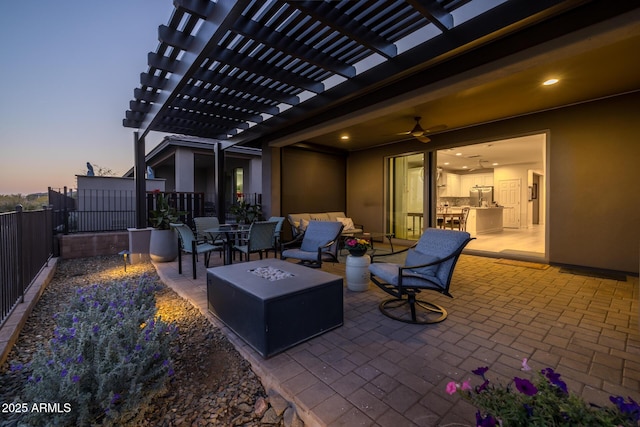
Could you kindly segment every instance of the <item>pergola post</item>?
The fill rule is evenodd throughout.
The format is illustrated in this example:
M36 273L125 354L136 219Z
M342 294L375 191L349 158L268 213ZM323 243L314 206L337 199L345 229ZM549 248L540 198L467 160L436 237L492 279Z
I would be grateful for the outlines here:
M145 173L146 169L145 154L145 141L144 137L139 137L137 130L134 134L134 160L135 164L134 171L135 182L136 218L136 229L142 229L147 227L146 196L146 186Z
M132 264L144 261L149 260L149 245L151 230L153 229L147 227L146 194L146 181L145 174L146 170L145 153L145 142L144 137L140 138L137 130L134 134L134 164L135 198L136 228L129 228L129 252L124 251Z
M224 182L224 174L225 154L220 143L216 143L214 146L215 169L216 209L217 216L220 223L226 223L225 199Z

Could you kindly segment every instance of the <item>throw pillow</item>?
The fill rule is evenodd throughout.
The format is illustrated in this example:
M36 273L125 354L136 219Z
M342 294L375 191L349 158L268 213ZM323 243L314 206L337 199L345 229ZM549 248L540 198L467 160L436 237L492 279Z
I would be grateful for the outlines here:
M407 253L405 264L407 266L421 265L438 261L442 258L422 253L414 249L410 249ZM412 269L415 273L425 275L435 276L440 264L435 264L435 265Z
M309 221L305 219L301 219L300 224L298 228L300 231L301 232L307 231L306 230L309 224Z
M343 227L343 231L346 231L351 230L355 228L353 221L351 218L337 217L336 219L343 224L344 228Z

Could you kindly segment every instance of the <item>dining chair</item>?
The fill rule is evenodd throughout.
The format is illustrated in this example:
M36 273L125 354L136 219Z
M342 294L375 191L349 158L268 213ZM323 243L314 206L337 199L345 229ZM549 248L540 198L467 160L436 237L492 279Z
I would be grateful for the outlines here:
M247 262L249 261L251 253L259 253L260 259L263 259L263 252L266 252L268 258L268 250L275 250L275 230L278 222L273 221L262 221L252 223L249 229L247 237L238 244L233 245L233 250L241 253L240 258L244 254Z
M211 251L220 251L221 255L224 249L224 245L214 245L205 241L197 239L194 233L188 225L184 224L171 224L171 227L177 231L179 236L178 243L179 274L182 274L182 252L190 253L192 256L192 261L193 279L196 279L197 255L201 253L204 254L205 260L205 267L208 268Z

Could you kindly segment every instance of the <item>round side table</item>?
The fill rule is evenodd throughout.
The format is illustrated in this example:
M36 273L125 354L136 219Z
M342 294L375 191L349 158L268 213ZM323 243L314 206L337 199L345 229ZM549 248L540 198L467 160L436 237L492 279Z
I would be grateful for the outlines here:
M370 274L368 268L371 260L370 256L366 254L362 256L358 256L348 255L346 261L346 272L347 288L352 291L360 292L365 291L369 288Z

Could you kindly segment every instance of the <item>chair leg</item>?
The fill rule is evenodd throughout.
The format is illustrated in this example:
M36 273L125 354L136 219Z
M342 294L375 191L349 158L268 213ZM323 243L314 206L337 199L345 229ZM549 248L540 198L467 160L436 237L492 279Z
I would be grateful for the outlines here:
M182 274L182 250L179 246L178 250L179 268L179 274Z
M445 320L448 314L445 308L438 305L424 301L416 299L414 294L407 297L409 298L395 298L386 300L380 303L379 308L384 315L393 319L407 323L416 324L428 324L437 323Z

